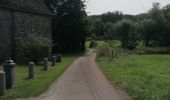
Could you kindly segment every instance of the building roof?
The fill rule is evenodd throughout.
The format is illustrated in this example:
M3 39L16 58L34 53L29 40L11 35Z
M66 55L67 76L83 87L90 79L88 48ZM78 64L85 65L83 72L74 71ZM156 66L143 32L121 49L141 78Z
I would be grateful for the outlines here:
M44 0L0 0L0 7L3 8L11 9L19 11L23 11L33 13L42 14L51 15L51 14L49 10L44 2Z

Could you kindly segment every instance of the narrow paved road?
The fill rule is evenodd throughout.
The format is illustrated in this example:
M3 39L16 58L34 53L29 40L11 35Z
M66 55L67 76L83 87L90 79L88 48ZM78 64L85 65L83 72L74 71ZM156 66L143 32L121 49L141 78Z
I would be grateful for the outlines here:
M112 87L111 85L100 70L96 63L95 62L96 53L94 52L92 52L87 55L82 57L81 57L75 61L73 63L59 79L44 93L37 98L32 99L35 100L130 100L126 98L129 97L123 92Z

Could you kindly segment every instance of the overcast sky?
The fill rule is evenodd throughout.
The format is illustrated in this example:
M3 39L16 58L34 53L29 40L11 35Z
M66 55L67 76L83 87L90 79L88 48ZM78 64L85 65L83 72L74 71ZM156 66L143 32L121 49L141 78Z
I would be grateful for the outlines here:
M94 15L101 14L105 12L118 10L123 12L125 14L131 14L135 15L141 13L147 12L152 6L153 1L154 2L158 2L162 5L160 6L166 6L164 5L170 4L170 0L87 0L87 5L86 12L88 12L88 15Z

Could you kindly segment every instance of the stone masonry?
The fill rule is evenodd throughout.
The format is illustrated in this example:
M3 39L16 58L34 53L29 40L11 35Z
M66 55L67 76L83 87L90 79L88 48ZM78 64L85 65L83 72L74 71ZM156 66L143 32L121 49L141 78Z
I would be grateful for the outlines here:
M12 56L12 50L11 52L12 48L12 35L10 29L11 31L11 24L10 24L11 22L10 17L11 19L10 15L11 17L11 13L7 10L0 9L0 61L4 60L3 61L7 58L5 57L9 57Z
M22 53L17 46L18 45L16 40L18 37L22 37L20 38L27 36L28 34L32 34L37 33L35 34L40 34L45 37L49 37L47 38L51 39L51 14L48 9L44 2L44 0L0 0L0 61L2 62L8 57L14 58L17 57L21 57L17 55L21 53Z

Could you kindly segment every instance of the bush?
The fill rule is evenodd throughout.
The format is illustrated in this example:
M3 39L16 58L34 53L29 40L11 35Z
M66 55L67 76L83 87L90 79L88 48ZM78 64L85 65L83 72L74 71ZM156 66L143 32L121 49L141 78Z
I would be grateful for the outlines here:
M125 50L126 49L132 50L136 48L138 39L139 35L138 37L138 33L137 28L138 30L137 24L130 20L124 20L120 21L115 24L113 29L114 29L113 31L115 35L116 35L119 40L121 40L122 44L122 46Z
M97 50L97 58L103 57L107 57L113 59L111 58L115 58L119 56L123 51L123 49L119 48L113 48L109 46L100 46L102 47L98 47Z
M170 54L170 47L145 47L143 48L139 48L134 50L135 53L140 54Z
M93 48L97 47L97 42L93 40L92 40L89 45L89 48Z
M51 40L50 40L47 38L40 36L42 35L36 34L30 34L24 38L22 37L23 38L19 38L17 39L19 43L18 47L21 54L22 52L24 56L28 61L32 61L37 62L41 60L45 57L47 57L48 59L49 55L50 57L52 44Z

